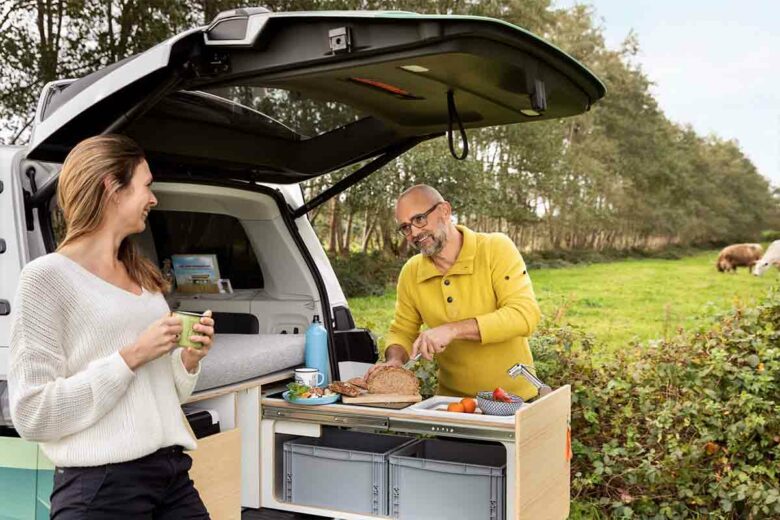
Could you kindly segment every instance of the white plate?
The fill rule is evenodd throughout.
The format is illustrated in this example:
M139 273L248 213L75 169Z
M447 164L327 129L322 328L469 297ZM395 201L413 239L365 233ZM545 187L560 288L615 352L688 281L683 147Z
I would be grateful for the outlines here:
M430 414L437 417L448 418L455 416L465 419L470 419L476 422L483 422L485 421L514 423L514 416L492 416L484 415L479 408L472 414L453 412L448 412L446 409L448 404L453 403L460 402L463 398L451 396L434 396L404 409L405 412L415 413Z

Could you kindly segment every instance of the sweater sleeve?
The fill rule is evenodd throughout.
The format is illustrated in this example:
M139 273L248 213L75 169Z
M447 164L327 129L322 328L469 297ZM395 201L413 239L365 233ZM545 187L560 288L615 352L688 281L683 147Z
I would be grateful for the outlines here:
M58 295L59 286L56 282L56 274L32 269L23 271L15 299L11 331L8 383L11 416L15 427L24 439L41 442L54 441L83 430L95 423L112 409L126 391L134 375L118 352L91 362L83 371L67 376L65 350L63 346L68 340L64 333L62 295Z
M176 391L179 399L179 403L184 403L192 394L202 367L202 363L198 363L197 371L191 374L185 367L181 356L183 348L179 347L174 350L170 355Z
M401 271L397 287L397 296L394 316L389 328L385 341L386 347L395 344L402 346L410 355L412 350L412 346L418 335L423 321L421 316L414 303L411 293L412 286L415 281L408 262Z
M490 264L492 284L497 300L497 310L476 317L480 332L482 344L501 342L517 336L531 336L542 315L534 294L531 281L520 253L510 238L503 234L499 234L491 241Z

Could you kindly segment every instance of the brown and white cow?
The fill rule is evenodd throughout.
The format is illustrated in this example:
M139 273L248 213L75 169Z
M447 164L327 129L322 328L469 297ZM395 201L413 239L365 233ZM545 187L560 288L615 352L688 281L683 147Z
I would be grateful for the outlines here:
M763 253L762 245L755 243L745 243L741 244L733 244L725 247L720 253L715 267L721 272L736 272L738 267L747 267L749 271L757 264Z
M776 240L769 245L766 252L756 264L753 270L753 275L760 276L765 272L774 264L780 270L780 240Z

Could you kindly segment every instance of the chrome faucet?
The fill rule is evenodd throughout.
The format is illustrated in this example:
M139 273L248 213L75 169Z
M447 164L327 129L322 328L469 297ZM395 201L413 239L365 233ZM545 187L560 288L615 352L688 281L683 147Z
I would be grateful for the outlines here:
M544 383L532 372L533 368L523 364L519 363L509 368L507 372L510 377L515 378L519 376L523 377L538 390L538 397L542 397L552 392L552 388Z

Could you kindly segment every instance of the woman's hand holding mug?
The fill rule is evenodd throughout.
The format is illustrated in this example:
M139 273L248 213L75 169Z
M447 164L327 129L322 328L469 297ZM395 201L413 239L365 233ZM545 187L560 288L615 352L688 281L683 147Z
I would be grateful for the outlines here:
M135 343L120 350L120 354L130 369L134 371L141 366L171 351L176 345L182 330L181 320L177 317L166 314L166 316L156 321L144 331Z
M200 360L206 356L213 342L214 330L214 323L211 310L206 310L200 318L198 323L194 324L192 327L194 334L189 337L191 341L199 344L201 346L183 348L181 355L183 364L188 371L192 373L196 372Z

